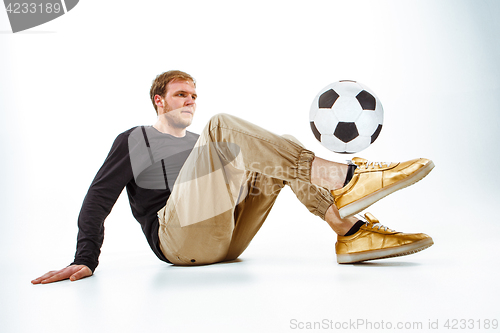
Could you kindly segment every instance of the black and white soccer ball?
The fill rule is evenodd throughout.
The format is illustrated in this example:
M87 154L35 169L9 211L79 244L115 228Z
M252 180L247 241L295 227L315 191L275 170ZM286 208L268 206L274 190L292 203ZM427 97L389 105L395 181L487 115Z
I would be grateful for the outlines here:
M367 87L359 82L347 80L342 80L331 84L322 89L315 98L311 106L309 119L312 131L318 141L329 150L339 153L357 153L369 147L377 138L382 130L383 120L383 108L377 96Z

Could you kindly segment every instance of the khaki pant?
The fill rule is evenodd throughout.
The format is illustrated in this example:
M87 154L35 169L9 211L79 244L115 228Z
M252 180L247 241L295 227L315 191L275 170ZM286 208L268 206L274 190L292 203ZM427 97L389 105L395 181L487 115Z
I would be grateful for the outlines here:
M310 184L310 167L315 154L304 148L295 138L276 135L244 120L225 114L220 114L211 118L181 170L165 207L158 212L160 222L159 235L161 250L170 262L177 265L201 265L236 259L247 247L264 222L281 190L285 185L289 185L300 201L314 214L324 219L325 212L334 201L329 190Z

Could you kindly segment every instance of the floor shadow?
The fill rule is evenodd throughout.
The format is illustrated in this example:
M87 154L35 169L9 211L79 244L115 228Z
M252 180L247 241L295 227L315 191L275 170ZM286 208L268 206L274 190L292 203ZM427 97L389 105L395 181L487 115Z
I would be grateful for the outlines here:
M183 268L190 267L197 267L212 266L216 266L230 264L243 262L243 260L238 258L237 259L229 261L220 262L208 264L194 265L168 265L169 269Z
M198 288L215 287L221 285L247 283L254 281L254 274L247 269L244 265L234 265L243 263L244 261L240 259L216 263L212 264L191 266L167 265L157 272L153 282L155 287L166 288L173 286L177 288ZM222 270L221 266L225 266Z
M362 262L358 263L354 263L350 265L354 266L363 267L363 266L368 267L411 267L418 266L422 265L420 263L410 262Z

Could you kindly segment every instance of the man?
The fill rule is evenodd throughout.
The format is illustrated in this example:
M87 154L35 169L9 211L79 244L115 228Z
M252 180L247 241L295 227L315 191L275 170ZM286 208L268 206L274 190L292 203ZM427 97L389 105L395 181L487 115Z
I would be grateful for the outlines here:
M201 265L236 259L246 248L268 215L280 191L285 185L289 185L301 202L314 214L325 220L337 234L336 252L338 263L350 263L410 254L425 249L433 244L432 238L424 234L403 234L384 227L372 214L365 214L366 221L353 216L388 194L416 182L426 176L434 166L431 160L421 159L400 163L372 163L356 157L350 164L341 164L318 158L293 137L277 135L236 117L220 114L212 117L200 136L187 131L196 110L196 81L189 75L180 71L170 71L157 76L152 85L150 95L159 119L153 126L132 128L117 137L106 160L94 179L84 200L78 221L79 231L75 259L71 265L58 271L52 271L32 281L35 285L69 279L73 281L92 275L97 266L104 235L104 221L125 186L133 214L141 225L150 246L159 259L177 265Z

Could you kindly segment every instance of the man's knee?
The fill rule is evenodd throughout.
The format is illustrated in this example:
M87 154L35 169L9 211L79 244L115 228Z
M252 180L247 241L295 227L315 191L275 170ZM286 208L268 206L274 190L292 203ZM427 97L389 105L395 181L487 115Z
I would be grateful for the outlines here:
M306 147L297 139L297 138L292 135L288 134L283 134L282 137L291 141L295 143L304 148Z
M234 119L234 116L224 113L218 113L210 118L210 123L217 124L224 123L232 119Z

